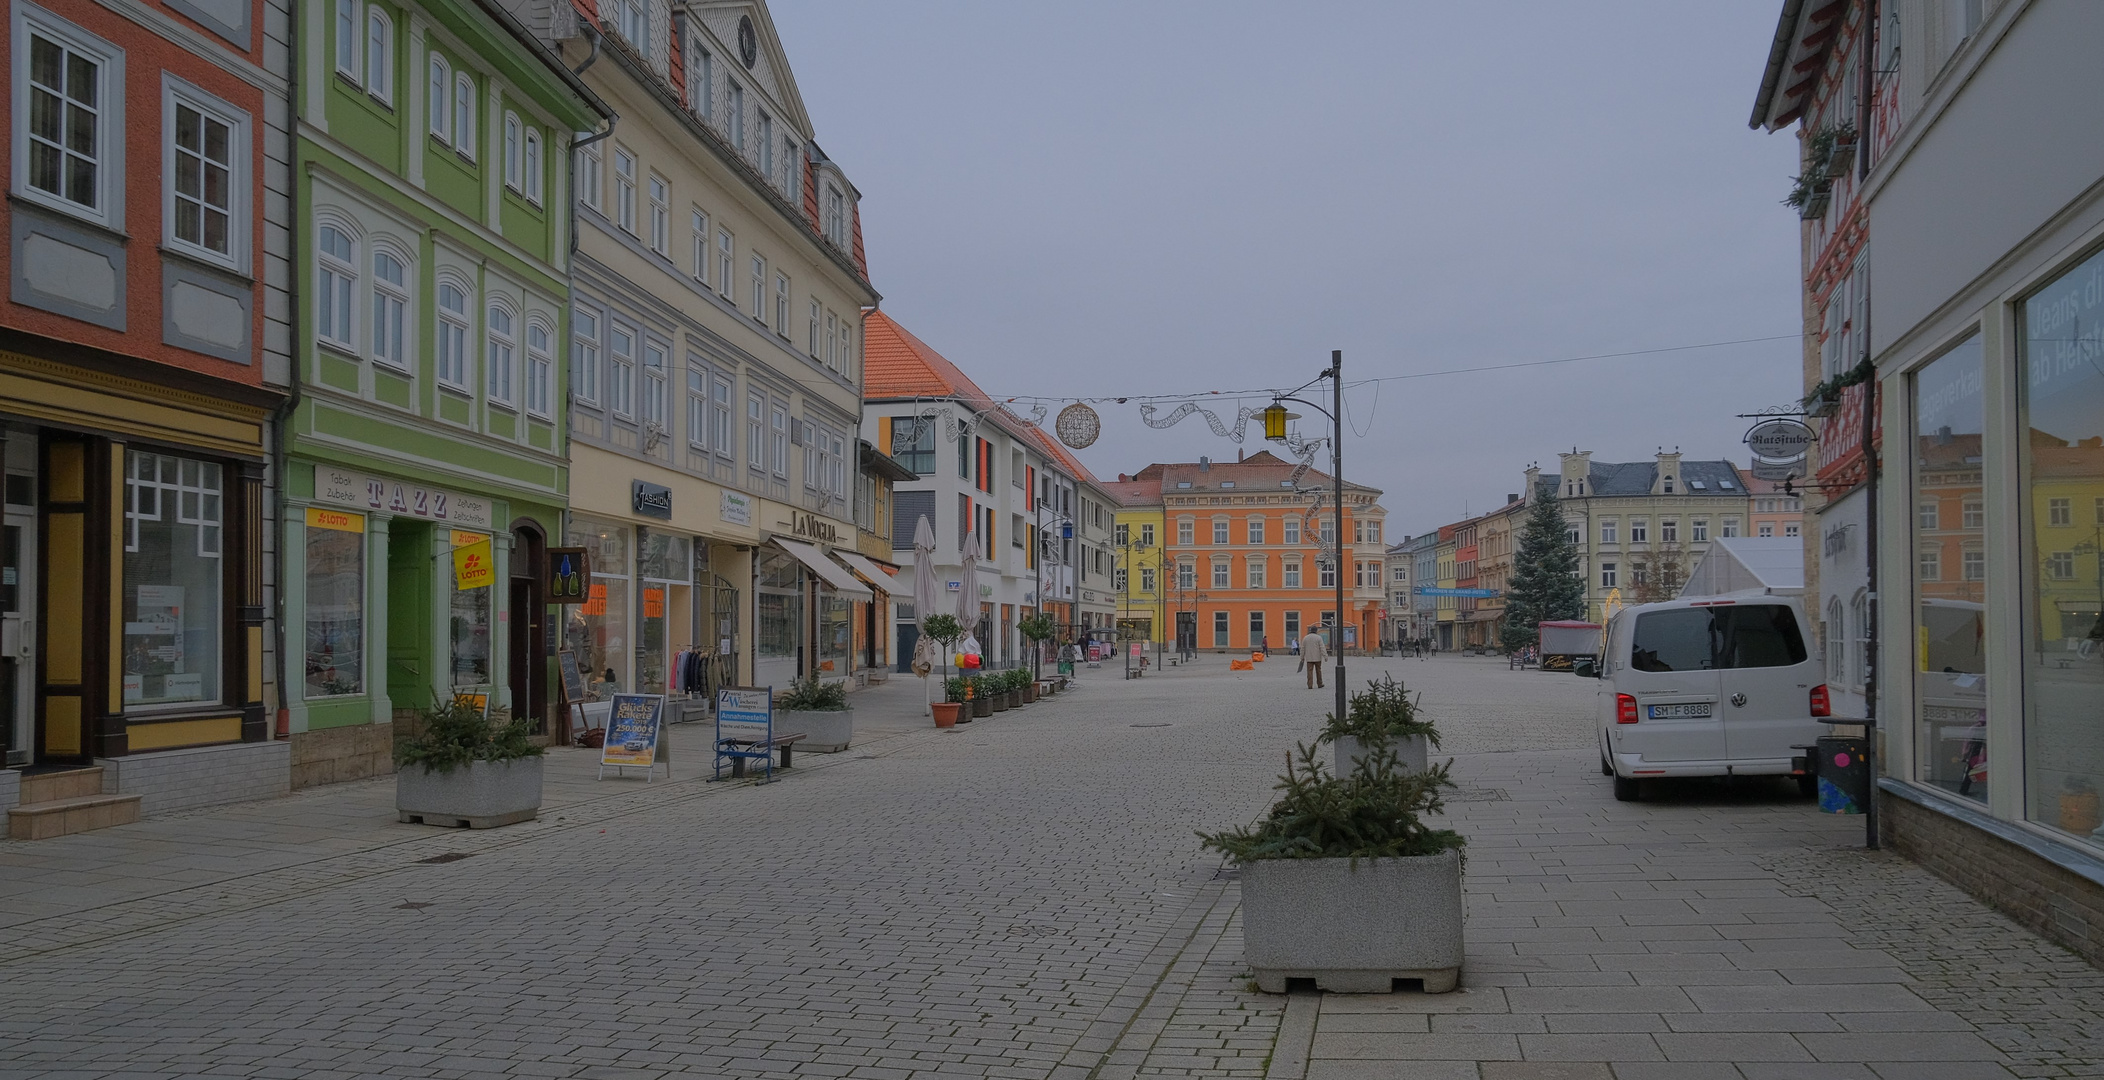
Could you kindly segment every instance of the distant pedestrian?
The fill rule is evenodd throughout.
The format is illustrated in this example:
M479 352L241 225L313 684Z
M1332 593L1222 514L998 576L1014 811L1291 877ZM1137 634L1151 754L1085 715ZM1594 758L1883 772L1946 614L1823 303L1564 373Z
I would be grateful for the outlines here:
M1306 688L1319 688L1324 686L1322 665L1326 657L1326 647L1323 639L1317 631L1312 630L1300 641L1300 653L1306 674Z

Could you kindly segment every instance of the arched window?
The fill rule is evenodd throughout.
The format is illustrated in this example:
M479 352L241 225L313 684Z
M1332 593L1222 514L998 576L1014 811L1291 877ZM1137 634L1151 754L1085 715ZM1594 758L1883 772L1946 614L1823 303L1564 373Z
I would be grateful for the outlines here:
M493 403L509 406L513 401L517 341L514 316L508 307L493 302L488 308L487 321L487 337L485 354L488 398Z
M531 414L545 418L552 416L553 386L552 332L547 324L536 319L528 322L526 334L526 408Z
M442 281L437 290L438 325L436 337L437 375L441 383L464 392L469 390L467 370L466 341L469 326L467 291L452 281Z
M389 17L375 6L367 14L367 29L365 77L366 90L381 103L391 103L393 70L392 59L392 29Z
M450 136L449 113L449 87L452 81L450 69L443 57L434 52L429 58L428 125L431 135L443 142L448 141Z
M503 158L504 183L514 191L523 193L522 162L522 136L520 120L515 113L507 111L504 117L504 135Z
M354 243L346 232L332 224L323 224L317 232L317 265L316 328L319 337L346 348L353 348L353 292L357 274Z
M335 59L337 71L355 81L359 78L358 55L359 35L358 0L336 0L335 15L336 48Z
M524 136L523 165L524 196L537 206L542 203L544 178L542 142L538 128L527 126Z
M471 159L475 158L475 89L472 77L464 72L455 77L453 129L453 145L456 150Z
M405 263L394 254L385 250L375 250L373 257L373 358L378 362L404 370L408 370L410 359L406 322L409 295Z

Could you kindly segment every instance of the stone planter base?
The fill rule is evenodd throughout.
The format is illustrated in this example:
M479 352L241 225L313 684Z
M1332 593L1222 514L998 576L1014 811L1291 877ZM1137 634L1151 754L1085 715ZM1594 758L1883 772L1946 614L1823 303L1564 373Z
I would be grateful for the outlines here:
M1397 743L1394 748L1399 760L1407 771L1421 771L1427 768L1428 762L1429 744L1425 736L1417 735ZM1349 775L1355 767L1355 762L1363 753L1360 742L1356 738L1346 737L1335 740L1335 770L1339 776Z
M1288 859L1252 861L1240 869L1246 962L1260 991L1283 994L1290 979L1311 979L1324 991L1343 993L1390 993L1394 979L1421 979L1426 993L1446 993L1456 988L1464 958L1460 853L1452 850L1433 856L1391 859L1350 859Z
M412 765L396 772L398 817L401 822L472 828L490 828L535 819L542 799L542 758L537 756L502 762L475 761L444 774Z
M825 711L781 711L776 714L774 729L776 736L801 733L808 737L796 746L796 752L812 751L825 753L838 752L849 748L853 733L854 709Z

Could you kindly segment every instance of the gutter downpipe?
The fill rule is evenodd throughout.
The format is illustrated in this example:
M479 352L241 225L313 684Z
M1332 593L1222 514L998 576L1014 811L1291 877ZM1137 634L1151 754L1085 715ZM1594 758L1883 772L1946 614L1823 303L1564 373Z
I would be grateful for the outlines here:
M288 453L286 427L301 399L300 312L297 281L303 263L300 258L298 216L295 199L294 226L287 230L287 249L292 281L292 333L288 353L287 391L285 399L273 411L271 419L271 470L274 489L271 500L277 523L275 571L272 601L273 640L276 653L276 707L272 725L273 738L290 739L288 698L290 662L286 649L285 519L288 509L287 457ZM299 171L298 144L301 119L299 110L292 109L287 121L287 159L293 170L293 188L297 188ZM287 50L286 81L296 96L300 90L298 75L300 49Z
M1866 492L1865 535L1867 591L1871 601L1867 606L1866 641L1878 642L1880 461L1874 436L1881 387L1874 370L1866 383L1861 433L1865 458ZM1875 654L1865 666L1865 735L1872 754L1865 796L1865 847L1870 850L1880 849L1877 772L1883 764L1877 745L1877 695L1878 667ZM1875 47L1878 13L1877 0L1867 0L1865 23L1859 42L1863 51L1861 92L1857 163L1858 178L1867 177L1874 87ZM1870 303L1865 300L1861 334L1866 361L1871 357L1869 330L1871 319Z

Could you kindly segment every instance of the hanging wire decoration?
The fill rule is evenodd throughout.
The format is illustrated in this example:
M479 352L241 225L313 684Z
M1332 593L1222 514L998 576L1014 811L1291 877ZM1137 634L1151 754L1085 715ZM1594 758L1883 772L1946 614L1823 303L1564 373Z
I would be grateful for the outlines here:
M1055 431L1060 441L1070 448L1083 449L1093 444L1100 435L1101 421L1096 411L1086 404L1076 401L1061 410L1055 422ZM1046 407L1039 405L1036 410L1042 417Z
M1158 420L1154 417L1156 406L1142 403L1139 408L1143 422L1150 427L1160 429L1171 427L1193 413L1201 414L1207 421L1215 435L1239 443L1244 441L1246 425L1249 419L1260 416L1261 410L1244 407L1239 408L1232 428L1223 422L1217 414L1194 403L1186 401L1175 408L1164 418Z

